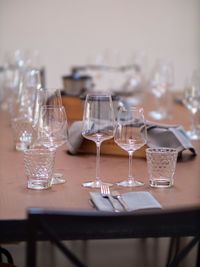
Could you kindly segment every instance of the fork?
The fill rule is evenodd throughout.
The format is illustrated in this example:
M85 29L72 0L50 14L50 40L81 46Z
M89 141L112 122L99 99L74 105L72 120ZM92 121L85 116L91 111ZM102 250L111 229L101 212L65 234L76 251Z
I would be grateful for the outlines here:
M120 210L120 206L118 205L117 204L112 196L110 192L110 189L108 185L102 184L101 187L101 194L103 197L107 197L111 203L115 212L119 212Z

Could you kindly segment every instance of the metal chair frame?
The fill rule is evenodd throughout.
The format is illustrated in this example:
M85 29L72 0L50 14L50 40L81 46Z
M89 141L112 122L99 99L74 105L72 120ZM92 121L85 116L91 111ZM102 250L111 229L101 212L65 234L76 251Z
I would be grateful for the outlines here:
M172 259L168 257L167 267L176 267L182 260L199 241L200 239L200 208L196 208L188 210L161 211L137 212L127 212L115 213L95 211L78 211L60 210L38 209L33 209L28 210L28 219L27 260L27 267L35 267L37 254L36 251L36 244L38 240L49 240L55 244L75 266L85 267L87 265L83 263L62 243L62 240L77 240L100 239L140 238L149 237L167 237L178 238L184 236L193 236L193 238L181 251L177 248L175 255ZM197 257L197 266L199 266L199 256Z

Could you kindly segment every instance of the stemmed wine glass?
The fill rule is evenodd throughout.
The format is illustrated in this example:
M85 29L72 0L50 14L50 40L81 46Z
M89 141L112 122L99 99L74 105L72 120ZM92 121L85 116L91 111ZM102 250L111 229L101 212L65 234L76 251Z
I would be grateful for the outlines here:
M96 177L95 181L83 183L83 186L86 187L98 188L105 183L101 181L100 176L100 147L102 142L109 139L113 138L114 134L114 129L115 121L112 100L111 95L107 94L93 93L95 94L88 94L86 97L83 116L83 124L82 135L87 139L94 141L96 144L97 153L96 156Z
M200 139L200 135L199 130L198 131L196 125L195 120L195 116L200 108L200 77L194 72L191 78L186 84L184 90L184 97L183 101L185 106L186 106L190 114L191 124L189 132L188 130L187 133L187 134L191 140L198 140Z
M130 107L128 111L123 107L121 107L118 113L117 119L117 123L115 131L114 139L117 145L121 147L123 149L128 152L129 156L129 172L128 179L121 182L117 183L118 186L129 187L142 186L145 184L143 183L135 180L132 173L132 157L134 152L143 146L146 142L146 126L144 116L143 108Z
M55 149L61 146L65 143L67 142L68 134L68 126L66 114L64 106L56 107L45 105L40 108L42 109L41 110L39 119L38 132L38 140L40 144L49 149ZM53 184L57 184L64 183L67 181L65 179L57 177L54 174L53 180Z
M161 120L168 117L169 118L172 116L169 114L170 110L171 100L170 90L173 84L174 77L174 73L172 63L169 61L163 61L158 60L155 65L152 71L150 79L150 85L151 91L154 97L155 108L154 110L149 112L149 116L156 120Z
M46 105L54 107L61 107L62 105L62 99L60 89L44 89L44 96ZM65 181L65 179L63 179L63 174L59 172L55 172L54 175L54 180L56 180L58 184L59 183L64 183Z

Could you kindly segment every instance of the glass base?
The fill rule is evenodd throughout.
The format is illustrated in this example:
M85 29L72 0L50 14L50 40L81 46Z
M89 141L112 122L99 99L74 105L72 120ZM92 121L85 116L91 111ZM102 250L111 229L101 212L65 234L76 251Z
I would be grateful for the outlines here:
M200 140L200 133L199 133L195 131L188 131L186 132L188 137L192 140Z
M55 184L53 185L58 184L62 184L66 183L66 179L62 178L63 176L63 174L59 173L54 173L53 178L52 184Z
M149 111L149 116L154 119L157 120L161 120L165 118L166 118L166 114L165 114L161 112L155 111L151 111L150 113Z
M117 186L128 187L133 187L144 186L145 184L141 182L134 180L125 180L123 181L115 184L119 185Z
M158 178L153 178L149 180L150 184L151 187L160 188L168 188L173 186L174 182L174 180L173 179L165 178L160 179Z
M23 150L27 149L27 144L23 143L16 143L15 148L17 151L25 151Z
M82 184L83 187L96 188L101 188L101 185L106 185L111 186L114 184L107 183L100 181L95 181L91 182L87 182Z
M36 180L31 179L29 180L28 181L28 189L42 190L46 189L50 189L52 184L50 181L38 180L40 179Z

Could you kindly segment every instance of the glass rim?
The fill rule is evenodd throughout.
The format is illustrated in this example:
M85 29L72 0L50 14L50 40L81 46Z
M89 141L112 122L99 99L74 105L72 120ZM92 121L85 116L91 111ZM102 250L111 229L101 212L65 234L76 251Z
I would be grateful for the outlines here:
M122 109L122 112L127 112L132 110L136 111L134 110L138 110L140 112L141 110L144 114L144 108L143 107L131 106L130 106L127 108L123 106L122 106L118 109L121 111Z
M87 92L86 97L91 96L97 96L98 97L99 96L103 96L110 97L113 95L111 93L107 93L102 91L94 91L92 92Z
M65 107L63 105L59 106L55 106L52 104L53 105L48 104L50 105L43 105L42 104L41 109L64 109Z
M46 153L55 153L56 151L56 149L52 148L51 149L45 148L26 148L28 149L24 149L24 154L25 154L33 152Z
M178 153L177 149L176 148L164 147L149 147L148 149L147 147L145 151L148 153L170 153L168 152L173 153Z

